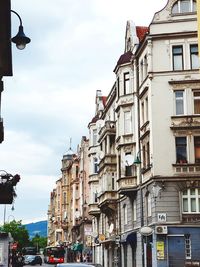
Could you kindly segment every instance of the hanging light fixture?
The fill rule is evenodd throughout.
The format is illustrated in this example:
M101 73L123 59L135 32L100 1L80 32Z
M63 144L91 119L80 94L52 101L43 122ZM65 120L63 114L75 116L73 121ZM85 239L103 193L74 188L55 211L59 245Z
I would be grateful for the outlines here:
M22 22L21 18L18 13L12 10L10 11L15 14L16 14L20 21L20 24L19 29L17 35L12 38L11 39L12 42L16 44L16 47L20 50L22 50L27 46L25 45L31 42L31 39L24 34Z

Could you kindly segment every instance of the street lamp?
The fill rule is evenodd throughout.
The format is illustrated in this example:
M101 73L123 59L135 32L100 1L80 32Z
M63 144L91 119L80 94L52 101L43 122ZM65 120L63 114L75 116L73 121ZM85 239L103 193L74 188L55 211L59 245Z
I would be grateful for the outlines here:
M12 10L10 11L15 14L16 14L19 19L20 23L19 29L17 35L15 37L11 38L11 41L16 44L16 46L19 50L23 50L26 46L26 44L30 43L31 39L25 35L23 29L22 20L18 13Z

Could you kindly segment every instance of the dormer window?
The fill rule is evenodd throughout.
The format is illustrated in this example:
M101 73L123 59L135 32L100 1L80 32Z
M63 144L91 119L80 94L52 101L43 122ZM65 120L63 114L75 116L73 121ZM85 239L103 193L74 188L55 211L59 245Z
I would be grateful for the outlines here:
M179 14L192 12L196 12L196 1L194 0L179 0L173 5L172 10L172 14Z

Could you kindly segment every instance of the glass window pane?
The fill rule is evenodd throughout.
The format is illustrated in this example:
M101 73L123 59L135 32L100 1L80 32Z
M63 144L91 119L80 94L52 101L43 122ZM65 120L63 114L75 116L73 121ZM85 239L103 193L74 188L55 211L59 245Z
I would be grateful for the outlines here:
M183 68L182 60L182 56L180 55L178 56L174 56L174 70L182 70Z
M196 12L197 10L196 5L196 1L193 1L192 12Z
M193 92L194 102L194 114L200 114L200 92Z
M190 189L190 193L191 195L195 195L195 189Z
M188 190L184 190L186 191L183 191L183 195L187 195L188 194Z
M190 12L191 11L190 4L190 0L183 0L181 1L180 2L180 13Z
M191 212L196 212L196 199L195 198L191 198Z
M178 3L175 3L172 9L172 14L174 14L178 13Z
M183 212L188 212L188 199L183 199Z

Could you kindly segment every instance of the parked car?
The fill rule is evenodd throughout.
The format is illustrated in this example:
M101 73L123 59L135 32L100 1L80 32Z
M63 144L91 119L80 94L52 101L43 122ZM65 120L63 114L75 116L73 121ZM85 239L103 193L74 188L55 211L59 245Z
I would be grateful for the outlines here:
M30 265L35 265L37 264L42 265L42 258L40 256L36 255L25 255L24 259L24 263Z
M57 267L92 267L90 266L95 267L95 265L91 265L86 263L60 263L62 264L57 264Z

